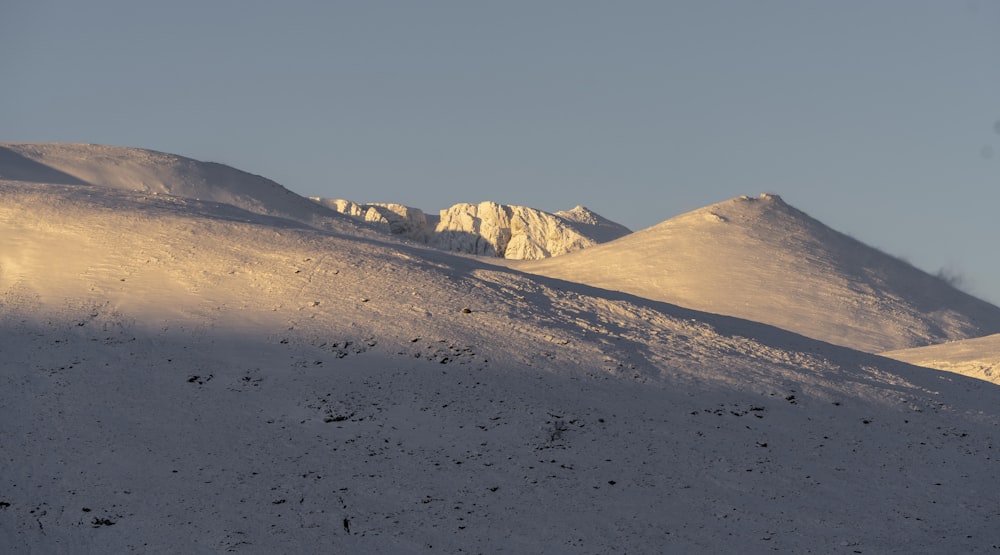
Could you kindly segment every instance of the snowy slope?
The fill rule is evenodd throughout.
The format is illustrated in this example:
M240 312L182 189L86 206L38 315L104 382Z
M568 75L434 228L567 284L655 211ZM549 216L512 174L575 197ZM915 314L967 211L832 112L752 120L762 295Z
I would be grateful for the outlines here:
M771 324L815 338L873 353L980 336L1000 331L1000 309L957 290L943 281L831 229L772 195L763 195L757 198L741 197L687 213L621 239L555 259L518 264L516 268L698 309Z
M430 249L334 234L216 203L110 189L0 181L0 541L6 552L73 553L275 553L597 553L712 552L877 553L992 552L1000 543L995 495L1000 388L812 340L771 327L515 271Z
M142 149L88 144L50 143L0 143L0 179L40 183L99 186L158 195L169 195L229 204L254 213L290 218L310 225L336 230L355 232L358 228L335 211L322 207L268 179L216 163L198 161L170 154Z
M887 352L884 356L922 366L961 374L1000 384L1000 333L989 336L945 343L923 347Z
M571 252L616 239L630 233L628 229L581 206L553 214L529 207L506 205L485 201L478 204L460 203L441 211L437 217L428 217L419 209L391 203L360 204L340 199L311 198L316 202L340 212L374 224L384 231L449 251L518 260L535 260Z

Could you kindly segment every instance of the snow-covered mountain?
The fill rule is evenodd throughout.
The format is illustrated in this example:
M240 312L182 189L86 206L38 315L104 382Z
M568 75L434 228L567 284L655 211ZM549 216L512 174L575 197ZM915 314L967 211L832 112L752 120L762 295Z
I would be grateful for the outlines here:
M989 336L950 342L922 347L883 353L884 356L925 367L957 373L1000 384L1000 333Z
M339 199L311 198L316 202L351 216L376 224L385 231L450 251L517 260L535 260L567 253L619 238L632 232L627 228L607 219L581 206L554 214L523 206L503 205L488 201L477 204L461 203L441 211L438 217L428 217L420 209L389 203L361 204Z
M683 214L614 242L557 258L520 264L515 267L531 272L626 292L703 311L725 314L770 324L825 341L869 352L907 348L1000 332L1000 309L958 290L943 281L830 228L782 201L779 196L766 194L756 198L741 197Z
M311 202L269 179L244 172L222 164L198 161L176 155L142 149L88 144L56 143L0 143L0 179L38 183L108 187L120 190L224 203L254 213L292 219L313 226L356 233L358 226L337 212Z
M207 200L69 183L0 180L0 545L10 553L328 553L717 553L873 553L992 552L1000 543L995 521L1000 502L990 496L1000 462L993 450L1000 428L1000 387L817 341L775 327L509 269L488 259L467 257L365 234L337 233Z

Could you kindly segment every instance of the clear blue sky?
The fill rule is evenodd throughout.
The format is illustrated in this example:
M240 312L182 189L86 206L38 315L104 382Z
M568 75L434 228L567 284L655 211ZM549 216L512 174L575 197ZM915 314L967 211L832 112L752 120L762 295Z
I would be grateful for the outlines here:
M300 194L406 203L432 212L457 202L491 200L554 211L582 204L635 230L735 195L774 192L829 225L933 272L943 267L966 276L968 290L1000 304L1000 3L992 1L600 1L273 1L6 0L0 4L0 140L89 142L149 148L227 164L274 179Z

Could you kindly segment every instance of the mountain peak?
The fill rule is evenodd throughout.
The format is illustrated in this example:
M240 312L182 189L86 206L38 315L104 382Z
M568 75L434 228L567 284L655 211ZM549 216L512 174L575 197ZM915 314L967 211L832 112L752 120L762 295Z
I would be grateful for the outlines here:
M771 193L761 193L758 197L754 198L745 195L740 198L747 200L753 200L769 202L775 204L780 205L784 205L785 203L779 195Z
M579 232L587 235L599 243L606 243L630 234L632 230L618 223L608 219L580 204L568 211L560 211L553 214L558 217L563 219L567 225L576 228Z
M941 280L835 230L784 202L777 194L763 194L757 197L741 196L683 214L607 245L602 245L566 257L524 265L525 270L703 310L763 322L829 342L869 352L880 352L1000 332L1000 309L957 290Z
M699 210L706 211L720 210L731 211L736 211L749 214L758 214L768 210L781 209L788 209L792 208L777 194L763 193L755 197L747 195L743 195L705 207Z
M555 214L567 219L584 223L595 224L599 222L600 216L582 205L578 205L570 210L556 212Z

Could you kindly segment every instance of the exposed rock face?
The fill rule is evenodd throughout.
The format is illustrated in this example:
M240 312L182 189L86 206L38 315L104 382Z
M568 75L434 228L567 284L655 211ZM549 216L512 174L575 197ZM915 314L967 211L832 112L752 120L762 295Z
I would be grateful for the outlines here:
M422 210L400 204L390 203L359 204L348 200L311 197L311 200L342 213L374 224L382 230L395 235L402 235L421 242L428 242L431 230L426 216Z
M427 216L421 210L397 204L358 204L351 201L313 198L313 200L340 212L381 226L392 234L401 235L446 250L500 258L532 260L546 258L578 250L627 235L631 231L580 206L572 210L553 214L527 207L503 205L488 201L477 204L461 203L441 211L437 223Z
M479 204L460 203L440 212L440 219L430 244L442 249L503 258L512 237L511 222L511 212L508 208L492 202L483 202Z

